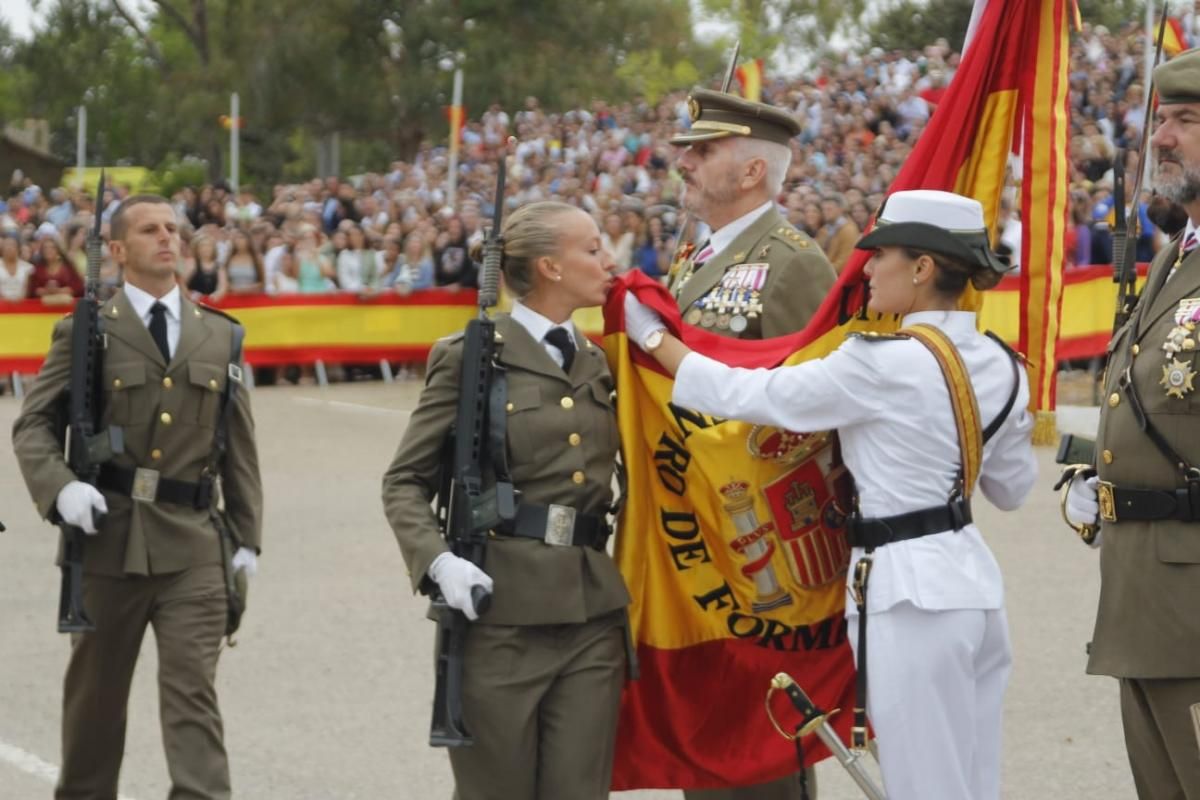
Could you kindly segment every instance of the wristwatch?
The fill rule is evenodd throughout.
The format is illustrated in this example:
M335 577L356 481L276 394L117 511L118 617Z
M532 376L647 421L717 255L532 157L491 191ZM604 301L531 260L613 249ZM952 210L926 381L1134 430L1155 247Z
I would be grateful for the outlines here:
M646 337L641 346L644 351L648 353L652 353L656 350L663 344L665 335L667 331L661 328L652 332Z

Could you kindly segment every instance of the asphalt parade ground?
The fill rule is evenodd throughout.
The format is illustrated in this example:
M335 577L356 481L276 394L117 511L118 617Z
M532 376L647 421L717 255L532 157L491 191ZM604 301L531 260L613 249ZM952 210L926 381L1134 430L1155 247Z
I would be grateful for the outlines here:
M266 498L264 548L237 647L222 653L218 681L236 798L295 800L451 798L452 780L445 752L427 747L432 681L432 623L425 619L425 601L409 591L405 568L380 506L380 481L420 390L419 380L258 389L252 395ZM1115 680L1083 674L1099 586L1097 554L1081 544L1060 520L1052 449L1040 448L1038 487L1020 512L1002 514L980 500L974 514L1004 570L1016 663L1005 706L1004 798L1105 800L1135 797L1124 753ZM55 632L59 575L53 564L57 530L39 519L17 470L9 432L20 405L11 395L0 396L0 519L9 529L0 536L0 800L49 799L59 756L60 701L69 640ZM165 798L168 784L159 731L153 635L148 634L134 679L120 792L125 800ZM840 766L828 760L817 767L821 800L857 800L862 797ZM1062 409L1059 426L1077 432L1095 431L1095 409ZM616 794L630 800L675 800L680 792L661 790Z

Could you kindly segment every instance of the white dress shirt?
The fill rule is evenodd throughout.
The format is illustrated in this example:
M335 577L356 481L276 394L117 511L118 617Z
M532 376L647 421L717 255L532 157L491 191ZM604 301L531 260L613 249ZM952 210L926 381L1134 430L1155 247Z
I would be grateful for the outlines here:
M718 255L725 249L730 246L737 237L774 206L774 201L770 200L719 229L711 233L707 244L713 248L713 252L706 261Z
M575 333L573 323L569 321L562 324L557 324L529 308L518 301L514 301L510 313L511 318L520 324L528 331L535 341L539 342L559 368L563 366L563 355L557 347L546 340L546 335L552 328L564 328L578 347L578 337Z
M156 301L162 303L166 308L166 318L167 338L170 354L174 356L179 342L181 326L181 298L178 286L172 288L167 294L160 298L156 298L150 294L127 282L123 288L128 299L138 316L148 328L151 318L150 309Z
M852 337L827 357L773 370L732 368L694 352L682 361L674 386L674 403L722 417L804 432L838 429L845 464L853 474L863 517L885 517L947 504L959 468L960 450L950 398L941 369L932 354L916 340L867 341ZM904 600L926 610L1001 608L1004 592L999 568L974 523L965 528L887 545L876 550L869 586L869 612L883 611ZM1027 409L1029 392L1023 368L1016 401L1004 423L984 448L978 489L997 507L1010 511L1022 503L1035 482L1037 469L1030 439L1033 421ZM997 417L1013 389L1011 358L1000 346L977 331L973 312L932 311L909 314L903 324L929 323L949 335L967 366L985 428ZM851 563L864 553L856 547Z

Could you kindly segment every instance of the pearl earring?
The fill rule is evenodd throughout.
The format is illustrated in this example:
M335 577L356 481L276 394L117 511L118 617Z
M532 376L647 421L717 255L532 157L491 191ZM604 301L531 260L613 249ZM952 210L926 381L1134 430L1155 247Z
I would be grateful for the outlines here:
M913 285L917 285L919 283L918 278L914 276L913 281Z

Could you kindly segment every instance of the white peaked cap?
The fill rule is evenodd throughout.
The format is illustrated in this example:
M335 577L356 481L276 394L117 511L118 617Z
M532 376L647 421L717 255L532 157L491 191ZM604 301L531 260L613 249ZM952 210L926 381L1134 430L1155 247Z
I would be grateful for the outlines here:
M888 196L880 217L880 223L916 222L935 226L951 231L983 231L986 227L982 206L977 200L949 192L923 189L896 192Z

